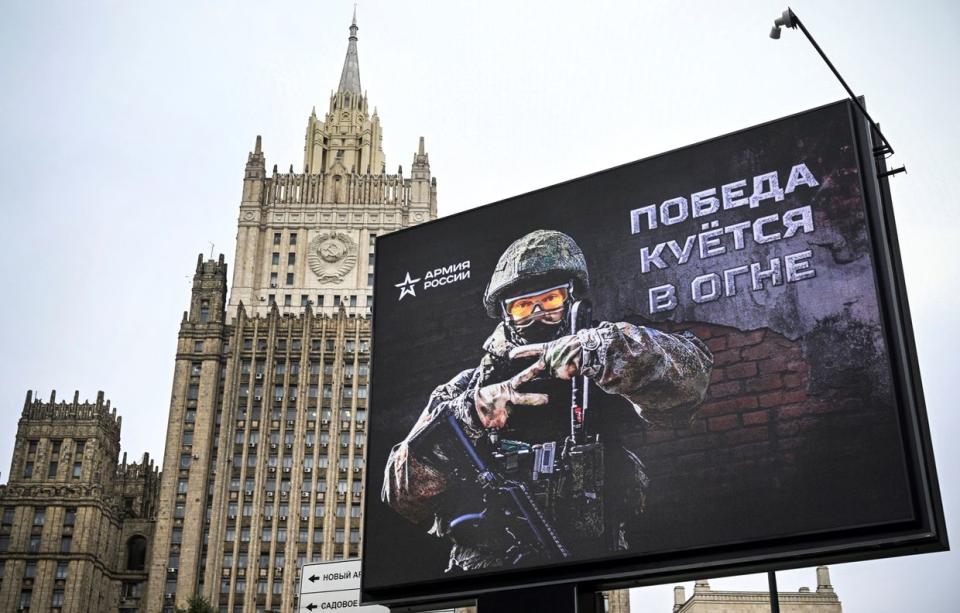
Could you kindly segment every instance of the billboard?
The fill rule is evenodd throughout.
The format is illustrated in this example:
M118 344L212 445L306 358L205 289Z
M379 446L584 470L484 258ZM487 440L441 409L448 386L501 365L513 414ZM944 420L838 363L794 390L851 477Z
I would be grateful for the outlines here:
M868 134L851 103L844 101L381 237L377 242L373 359L362 589L365 599L397 604L534 584L578 580L604 586L872 557L947 547L889 202L883 205Z

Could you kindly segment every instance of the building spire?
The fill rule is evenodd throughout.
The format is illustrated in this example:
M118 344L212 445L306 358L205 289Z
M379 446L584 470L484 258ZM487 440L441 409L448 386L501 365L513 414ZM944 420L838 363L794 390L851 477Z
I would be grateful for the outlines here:
M357 49L357 33L358 29L356 17L356 4L354 10L353 19L350 28L350 33L347 52L343 67L338 91L358 94L362 93L360 81L359 65Z

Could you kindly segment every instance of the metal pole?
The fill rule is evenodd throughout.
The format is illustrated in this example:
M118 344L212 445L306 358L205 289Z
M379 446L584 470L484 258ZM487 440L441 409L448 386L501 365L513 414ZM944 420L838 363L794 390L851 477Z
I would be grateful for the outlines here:
M775 571L768 571L768 580L772 613L780 613L779 601L777 583Z
M794 23L803 33L845 89L850 97L870 123L872 127L876 132L883 144L889 151L890 155L895 152L889 142L880 130L877 124L862 105L852 90L803 24L791 9L790 13Z

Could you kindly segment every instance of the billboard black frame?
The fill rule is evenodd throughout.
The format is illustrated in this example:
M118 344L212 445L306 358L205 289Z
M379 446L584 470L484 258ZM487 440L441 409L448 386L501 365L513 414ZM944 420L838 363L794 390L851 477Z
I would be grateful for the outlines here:
M948 541L901 260L895 221L884 158L876 156L870 124L851 100L845 99L549 186L476 208L499 206L525 196L694 147L840 104L846 107L857 158L884 334L889 350L912 497L917 520L819 533L677 551L664 554L565 564L548 567L509 569L486 576L457 575L437 581L370 590L366 585L367 571L364 561L361 588L362 603L387 605L396 611L421 610L440 603L461 602L488 592L575 583L585 590L614 589L697 579L707 575L716 577L803 567L815 564L842 563L949 550ZM419 231L450 217L470 214L475 208L376 238L378 246L400 234ZM375 352L377 312L377 291L373 311L373 347ZM376 384L376 368L371 368L370 387ZM380 257L375 261L375 278L380 278ZM368 426L368 449L376 431ZM370 416L375 420L376 410L371 395ZM363 523L365 535L368 515L365 508Z

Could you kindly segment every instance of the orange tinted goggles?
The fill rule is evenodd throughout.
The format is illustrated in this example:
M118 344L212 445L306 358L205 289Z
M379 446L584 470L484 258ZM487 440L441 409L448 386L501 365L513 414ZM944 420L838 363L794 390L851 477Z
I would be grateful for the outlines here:
M517 322L533 315L538 305L543 312L555 311L563 306L569 295L569 287L565 285L535 293L523 295L505 300L504 305L505 311Z

